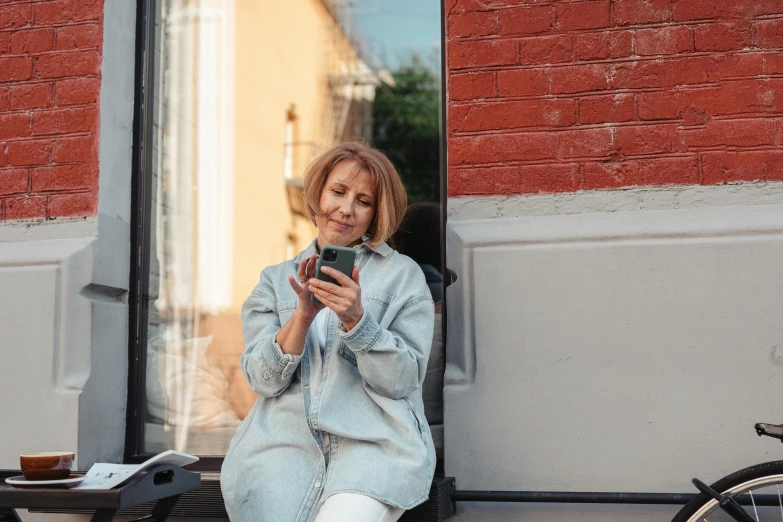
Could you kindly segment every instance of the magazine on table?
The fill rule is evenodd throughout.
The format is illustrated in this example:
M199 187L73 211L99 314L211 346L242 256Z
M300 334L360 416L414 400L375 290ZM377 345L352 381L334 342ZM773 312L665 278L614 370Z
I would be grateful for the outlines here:
M195 456L169 450L155 456L140 464L125 464L95 463L86 474L83 482L73 489L87 489L102 490L111 489L124 483L152 466L159 464L173 464L181 467L194 463L200 459Z

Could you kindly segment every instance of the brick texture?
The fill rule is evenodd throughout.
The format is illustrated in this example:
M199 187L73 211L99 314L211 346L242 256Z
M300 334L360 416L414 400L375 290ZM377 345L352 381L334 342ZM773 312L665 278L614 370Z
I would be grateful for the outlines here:
M90 217L97 212L99 103L103 13L103 0L0 0L0 220L34 220ZM486 95L495 96L494 89Z
M533 0L450 0L447 4L446 34L449 166L449 196L526 194L612 189L637 186L783 181L783 0ZM29 133L36 135L33 121Z

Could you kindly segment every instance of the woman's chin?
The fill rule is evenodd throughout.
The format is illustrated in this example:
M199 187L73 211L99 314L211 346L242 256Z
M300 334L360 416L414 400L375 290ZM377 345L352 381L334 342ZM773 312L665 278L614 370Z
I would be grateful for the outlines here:
M322 237L325 244L329 244L337 246L350 247L357 245L360 241L360 238L353 238L345 235L337 234L330 234Z

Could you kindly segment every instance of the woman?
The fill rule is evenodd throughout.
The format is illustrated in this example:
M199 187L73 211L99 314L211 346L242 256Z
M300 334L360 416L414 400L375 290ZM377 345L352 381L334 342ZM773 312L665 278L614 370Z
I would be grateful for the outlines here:
M260 281L243 306L243 332L246 350L240 361L247 381L259 397L232 440L222 467L221 484L228 513L233 522L250 521L268 522L396 521L404 511L426 500L436 464L432 439L424 414L421 391L433 333L433 303L423 275L417 264L384 243L393 234L405 212L407 195L391 162L379 151L353 141L333 148L312 162L304 179L306 208L318 231L317 239L295 259L264 269ZM322 271L338 280L339 286L314 279L318 252L327 244L353 247L358 254L351 278L325 267ZM310 299L313 293L323 305L317 308Z

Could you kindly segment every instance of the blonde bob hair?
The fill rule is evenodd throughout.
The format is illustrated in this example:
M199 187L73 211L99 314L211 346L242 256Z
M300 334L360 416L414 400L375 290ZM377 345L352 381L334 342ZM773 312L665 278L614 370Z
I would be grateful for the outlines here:
M355 165L354 176L363 170L371 176L373 186L375 203L375 215L366 233L372 246L376 246L388 240L395 232L403 219L407 206L407 195L401 179L390 160L380 151L361 141L351 141L335 146L318 157L308 166L304 180L304 199L308 215L315 225L315 217L321 214L320 201L328 176L338 163L345 161L351 162Z

